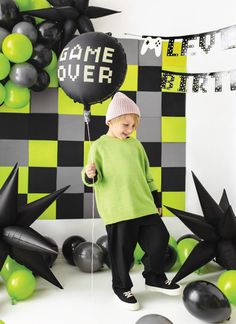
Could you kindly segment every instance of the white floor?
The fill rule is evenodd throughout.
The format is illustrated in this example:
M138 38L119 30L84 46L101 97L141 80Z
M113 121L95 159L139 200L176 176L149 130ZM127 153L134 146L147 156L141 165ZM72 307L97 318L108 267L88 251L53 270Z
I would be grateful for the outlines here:
M7 324L82 324L135 324L138 319L143 316L149 314L159 314L166 317L175 324L182 324L186 323L199 324L203 322L192 316L186 309L182 301L182 296L172 297L160 294L145 291L144 286L144 282L141 274L142 270L142 265L136 265L131 271L131 276L134 284L133 291L142 306L141 310L132 312L124 310L113 302L113 295L111 289L111 274L109 269L105 267L100 271L91 276L90 274L81 272L78 268L68 265L60 255L52 269L64 288L63 290L58 289L41 278L37 278L37 287L33 295L27 300L19 302L15 305L11 305L10 299L3 282L0 283L0 319ZM193 280L204 280L216 282L220 272L218 272L202 275L193 274L183 281L183 285ZM228 324L236 323L236 308L232 307L232 317ZM168 273L169 278L173 277L174 273Z

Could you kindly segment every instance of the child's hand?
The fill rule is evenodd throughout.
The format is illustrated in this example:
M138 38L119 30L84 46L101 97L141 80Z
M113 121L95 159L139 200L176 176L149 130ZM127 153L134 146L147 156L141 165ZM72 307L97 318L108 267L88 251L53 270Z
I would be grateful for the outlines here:
M88 177L88 178L93 179L96 175L96 167L95 163L92 163L88 164L85 168L85 172Z
M162 208L157 208L159 216L163 217L162 216Z

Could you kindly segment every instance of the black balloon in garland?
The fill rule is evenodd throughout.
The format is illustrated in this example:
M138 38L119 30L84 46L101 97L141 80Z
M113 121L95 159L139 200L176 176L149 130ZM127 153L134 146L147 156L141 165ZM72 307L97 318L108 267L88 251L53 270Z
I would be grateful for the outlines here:
M116 11L104 8L93 6L89 6L89 0L49 0L47 1L55 7L35 10L28 10L21 13L45 19L51 22L60 22L63 33L59 46L59 54L66 44L72 39L77 29L80 34L94 31L93 25L90 18L98 18L117 13L120 11Z
M177 282L188 275L201 267L215 258L219 264L228 270L236 270L236 218L227 198L226 192L224 189L219 205L215 201L206 190L194 174L192 173L195 185L200 202L204 217L194 214L165 206L168 209L174 214L196 235L202 240L196 245L187 259L173 279L172 282Z
M0 191L0 271L8 255L9 255L18 262L24 265L35 273L56 286L62 289L61 285L49 268L49 266L45 260L44 255L46 253L53 254L57 253L53 247L49 244L48 240L30 227L31 224L57 199L69 186L65 187L50 194L40 199L21 207L17 207L18 175L18 169L16 164Z

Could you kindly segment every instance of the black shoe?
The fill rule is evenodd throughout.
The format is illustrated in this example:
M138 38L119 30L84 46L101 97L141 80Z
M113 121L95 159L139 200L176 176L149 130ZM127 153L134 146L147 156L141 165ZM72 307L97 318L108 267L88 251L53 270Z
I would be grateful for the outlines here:
M124 307L128 310L137 310L141 307L140 306L138 302L130 290L122 289L115 289L114 292L115 301Z
M154 283L150 284L149 285L147 281L145 286L147 290L155 292L160 292L171 296L175 296L180 295L182 291L182 287L179 284L171 283L171 281L167 279L167 280L153 284Z

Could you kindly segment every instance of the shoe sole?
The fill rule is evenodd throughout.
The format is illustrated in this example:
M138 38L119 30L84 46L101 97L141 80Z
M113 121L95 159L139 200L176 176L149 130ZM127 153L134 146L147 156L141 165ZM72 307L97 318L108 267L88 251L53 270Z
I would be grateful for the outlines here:
M135 311L140 309L140 306L138 302L134 303L128 303L124 302L121 300L120 300L118 296L114 294L114 299L115 303L121 306L126 309L131 311Z
M176 296L180 295L182 291L182 287L180 287L177 289L170 289L170 290L162 288L146 285L145 286L146 290L154 292L158 292L163 293L170 296Z

